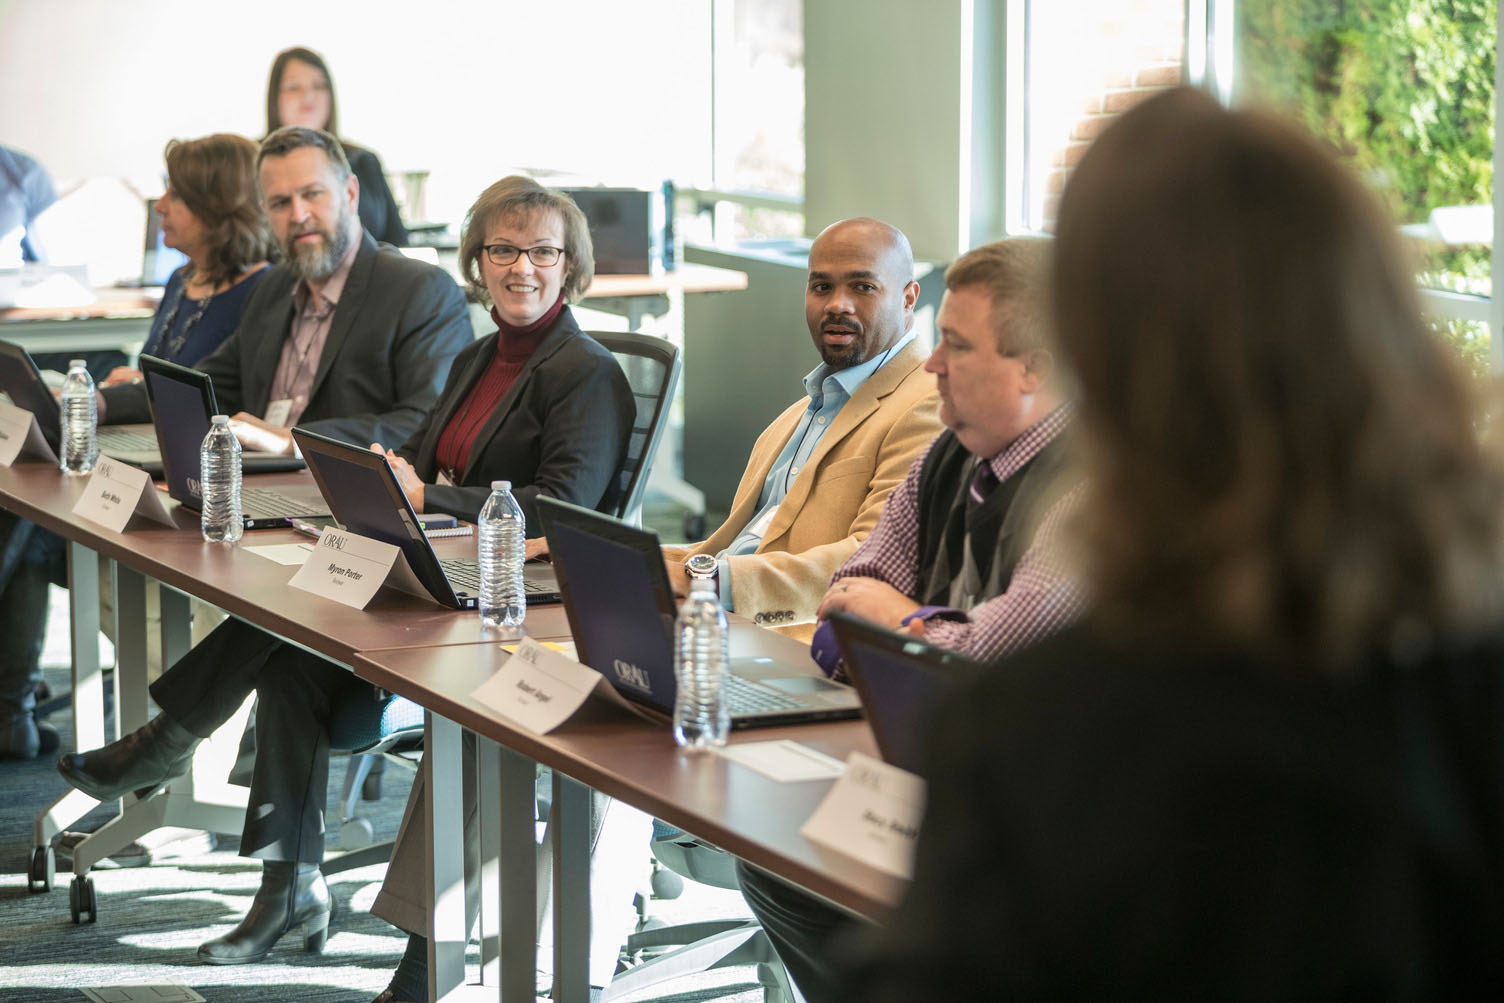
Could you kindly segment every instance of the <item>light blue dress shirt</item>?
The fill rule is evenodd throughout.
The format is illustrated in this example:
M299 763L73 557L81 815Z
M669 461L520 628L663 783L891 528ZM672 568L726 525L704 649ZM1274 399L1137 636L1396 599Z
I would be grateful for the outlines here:
M734 611L734 602L728 556L754 553L761 543L762 531L768 524L772 513L788 494L789 488L813 455L841 409L867 379L915 337L911 330L884 353L853 367L833 369L823 362L804 377L803 384L810 401L799 423L765 478L756 513L730 545L719 556L719 582L721 602L726 610Z

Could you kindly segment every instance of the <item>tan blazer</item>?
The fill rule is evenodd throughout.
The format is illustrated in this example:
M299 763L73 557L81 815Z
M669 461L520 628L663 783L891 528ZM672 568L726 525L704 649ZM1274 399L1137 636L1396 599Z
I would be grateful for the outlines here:
M913 341L866 380L842 409L778 508L756 552L728 558L733 603L737 613L805 640L813 633L815 609L832 576L875 526L889 493L902 481L919 452L940 433L939 404L933 377L922 369L926 354ZM759 436L736 492L728 519L705 541L697 545L664 547L666 561L682 561L698 553L719 554L756 515L758 500L768 472L794 432L810 401L807 397L789 407Z

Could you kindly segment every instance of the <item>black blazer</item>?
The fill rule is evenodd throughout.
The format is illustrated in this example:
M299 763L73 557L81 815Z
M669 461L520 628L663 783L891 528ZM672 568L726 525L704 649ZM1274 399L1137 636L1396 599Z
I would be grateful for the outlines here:
M1113 644L1084 624L994 666L946 700L930 733L929 796L912 887L860 964L843 982L850 1000L981 999L1455 999L1497 995L1504 978L1504 649L1497 640L1461 650L1442 649L1416 664L1397 666L1381 656L1346 678L1291 672L1235 652L1191 652L1171 636L1150 647Z
M465 300L454 280L439 268L406 257L364 235L339 301L318 366L310 399L298 424L357 445L405 441L436 401L453 358L474 339ZM227 413L265 414L282 347L291 332L297 276L285 264L274 267L247 299L238 329L196 367L212 375L218 404ZM133 398L105 392L110 423L150 421L149 410L132 413Z
M610 352L580 330L567 306L481 429L459 486L437 486L437 444L446 425L494 358L499 332L472 344L456 359L440 400L397 453L409 461L425 484L425 509L474 521L490 492L491 481L508 478L526 517L528 537L541 535L535 500L541 494L608 512L617 504L620 471L635 418L635 403L626 377Z
M341 140L352 172L359 180L360 189L358 212L363 227L376 241L401 247L407 245L409 236L387 182L381 162L373 151Z

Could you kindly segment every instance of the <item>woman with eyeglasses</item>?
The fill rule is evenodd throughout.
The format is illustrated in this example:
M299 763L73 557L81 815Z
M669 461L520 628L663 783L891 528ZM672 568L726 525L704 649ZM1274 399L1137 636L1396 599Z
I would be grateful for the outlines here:
M332 77L324 60L318 53L304 47L294 47L277 54L269 75L266 102L267 136L286 124L319 129L339 138L352 171L359 179L360 195L357 210L363 227L375 240L401 247L408 243L408 233L386 180L382 163L373 151L349 142L339 135L337 108Z
M567 196L516 176L491 185L471 208L461 240L461 269L475 298L491 301L498 331L469 345L456 359L440 399L414 434L396 452L371 444L387 455L415 509L476 520L495 479L508 479L527 519L528 536L541 536L535 501L539 493L610 512L620 495L620 472L635 418L635 401L622 369L608 350L580 330L567 304L581 295L593 278L593 252L584 215ZM166 672L159 682L205 694L227 719L253 689L258 693L255 765L239 852L263 859L262 883L250 910L235 929L200 946L197 957L205 963L231 965L260 961L286 932L301 927L305 950L322 951L332 910L328 889L318 869L324 853L330 727L335 708L373 695L373 689L346 670L232 619L216 629L216 650L244 651L247 660L233 671L191 653ZM64 758L59 767L71 784L103 799L166 783L187 770L199 738L162 712L144 727L100 749ZM426 928L400 909L377 913L415 932ZM392 865L399 873L412 854L398 854ZM416 869L421 873L423 852L418 846ZM420 884L414 901L427 901Z

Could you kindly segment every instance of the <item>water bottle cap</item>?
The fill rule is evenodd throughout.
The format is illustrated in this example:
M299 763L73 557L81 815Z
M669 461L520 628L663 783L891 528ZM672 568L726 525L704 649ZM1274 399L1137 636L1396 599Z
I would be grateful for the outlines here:
M503 490L510 491L511 483L509 480L496 480L491 483L491 487L493 491L499 491Z
M213 425L228 425L229 417L226 415L218 414L220 415L214 415L211 420Z
M71 370L75 368L86 368L86 361L82 359L74 359L69 361L69 369Z

